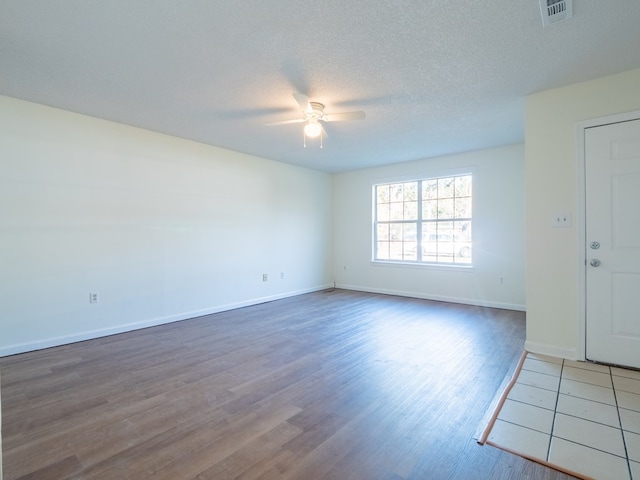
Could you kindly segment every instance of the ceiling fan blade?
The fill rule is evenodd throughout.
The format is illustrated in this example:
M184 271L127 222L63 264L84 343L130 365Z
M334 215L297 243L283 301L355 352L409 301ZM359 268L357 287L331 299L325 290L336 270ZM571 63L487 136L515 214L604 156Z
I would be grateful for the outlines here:
M294 119L292 120L288 120L272 122L265 123L266 126L273 126L291 124L297 123L301 123L305 121L304 119Z
M302 111L308 113L312 113L312 108L309 100L307 96L303 94L295 92L293 95L296 101L299 105Z
M328 122L340 121L361 120L365 118L366 114L362 111L355 111L351 112L348 112L331 114L327 114L323 116L322 120Z

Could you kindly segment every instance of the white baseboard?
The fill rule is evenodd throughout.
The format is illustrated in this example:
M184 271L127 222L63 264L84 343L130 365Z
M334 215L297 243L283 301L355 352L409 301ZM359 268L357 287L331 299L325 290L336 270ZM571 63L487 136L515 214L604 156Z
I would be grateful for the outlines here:
M333 284L328 284L300 290L223 305L215 306L205 309L149 319L102 329L98 329L28 342L0 347L0 357L12 355L93 339L126 332L170 323L249 306L268 302L312 292L333 288Z
M382 289L343 284L336 284L336 288L373 293L392 295L430 300L486 307L511 310L520 311L526 311L525 305L488 301L480 299L469 299L465 298L427 294L420 292L414 292L400 291L388 289Z
M578 358L576 349L565 348L552 345L527 340L525 343L525 348L528 352L571 360L584 361L584 358Z

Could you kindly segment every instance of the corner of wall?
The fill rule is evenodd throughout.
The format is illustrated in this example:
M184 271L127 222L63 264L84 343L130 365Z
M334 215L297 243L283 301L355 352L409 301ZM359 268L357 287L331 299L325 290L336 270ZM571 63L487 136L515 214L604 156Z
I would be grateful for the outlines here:
M525 350L532 353L571 360L584 360L584 358L579 358L575 349L571 348L565 348L553 345L526 340L525 345Z

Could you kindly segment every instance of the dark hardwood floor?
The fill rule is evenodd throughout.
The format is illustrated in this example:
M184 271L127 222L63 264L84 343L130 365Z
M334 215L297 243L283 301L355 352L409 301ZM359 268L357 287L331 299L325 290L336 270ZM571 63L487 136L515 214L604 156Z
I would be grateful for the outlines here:
M489 446L479 446L473 438L499 387L522 353L525 331L524 313L372 294L337 290L315 293L152 328L0 359L2 382L2 424L5 480L22 479L301 479L308 480L331 479L570 479L566 475Z

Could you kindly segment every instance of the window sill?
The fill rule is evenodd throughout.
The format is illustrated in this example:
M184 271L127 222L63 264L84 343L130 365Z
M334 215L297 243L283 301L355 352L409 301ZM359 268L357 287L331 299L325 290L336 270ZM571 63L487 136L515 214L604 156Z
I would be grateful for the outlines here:
M380 260L374 260L369 263L376 267L386 267L415 268L422 269L441 270L454 271L467 272L469 273L474 271L474 267L473 265L436 263L400 262Z

